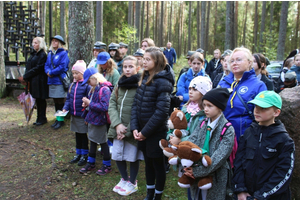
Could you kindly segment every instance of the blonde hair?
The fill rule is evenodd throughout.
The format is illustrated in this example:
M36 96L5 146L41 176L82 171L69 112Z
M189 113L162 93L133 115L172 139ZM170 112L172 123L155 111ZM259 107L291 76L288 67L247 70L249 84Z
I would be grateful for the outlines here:
M59 44L58 43L58 48L63 48L65 51L66 49L62 43L60 43L62 42L58 40ZM54 49L52 45L52 41L51 39L51 44L49 49L50 51L54 51Z
M129 60L131 60L135 62L133 63L137 66L140 66L138 59L135 57L130 55L130 56L125 57L123 61L124 64L124 61Z
M107 63L107 66L106 73L110 75L113 75L114 71L113 69L115 69L113 68L117 69L117 65L116 64L112 58L109 58L106 63ZM103 74L103 70L104 71L101 67L99 63L98 65L99 66L98 69L99 73L102 74Z
M199 61L203 64L204 63L204 59L203 54L199 53L200 52L195 52L190 58L191 63L194 59L200 60Z
M229 60L230 68L231 63L230 62L232 57L234 53L241 51L245 53L244 54L249 62L251 63L249 69L250 70L252 69L253 65L253 57L251 51L249 49L242 46L243 47L238 47L233 50L230 56Z
M146 85L150 85L151 81L152 82L154 75L163 70L164 70L167 64L167 60L160 48L156 47L148 47L145 51L145 53L149 53L151 58L154 60L154 69L151 74L150 72L149 74L148 81L147 79ZM144 70L142 74L141 78L139 82L139 86L141 85L146 71Z
M39 44L39 50L37 51L43 50L46 54L47 50L47 47L45 42L43 38L41 37L36 37L32 40L37 40Z
M93 78L97 80L97 83L103 84L102 83L107 81L103 75L98 72L96 73L91 76L90 75L89 81L92 77ZM93 92L94 91L96 86L93 86L90 91L91 92Z
M296 57L300 56L300 53L299 53L294 56L294 60L296 60Z
M147 42L148 44L148 49L150 47L154 47L155 45L154 41L150 38L144 38L141 42L141 46L143 42Z

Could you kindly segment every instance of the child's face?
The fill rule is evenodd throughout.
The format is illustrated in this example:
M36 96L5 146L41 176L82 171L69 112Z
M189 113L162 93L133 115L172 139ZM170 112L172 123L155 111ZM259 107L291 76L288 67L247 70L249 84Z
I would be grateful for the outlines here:
M83 74L82 74L79 72L75 70L72 70L72 74L74 79L77 81L79 81L83 79Z
M148 52L144 54L143 60L143 64L144 70L150 72L154 70L155 66L154 60L151 58L150 53L149 54Z
M136 57L138 61L140 66L142 67L143 65L143 57L139 56L134 56Z
M196 89L192 87L189 87L189 100L196 102L197 102L202 99L203 95Z
M227 67L229 67L228 63L230 56L226 56L225 58L224 56L224 59L222 63L223 68L224 72L226 70L231 70Z
M191 68L192 64L192 63L190 59L188 59L188 64Z
M93 87L97 85L97 79L95 77L91 76L88 81L88 84Z
M196 59L194 59L191 64L192 64L192 68L195 73L201 72L200 71L201 69L203 64L200 60Z
M296 56L298 57L295 57L294 64L299 67L300 67L300 56Z
M137 74L138 70L139 67L136 66L135 61L131 60L125 60L123 63L123 74L127 77L131 77L133 75Z
M274 123L275 117L279 116L280 113L280 109L274 108L275 107L263 108L256 105L254 109L254 113L255 119L260 125L268 126Z
M210 102L206 100L203 100L203 106L205 114L208 119L209 117L211 121L213 121L218 118L222 111L222 110Z

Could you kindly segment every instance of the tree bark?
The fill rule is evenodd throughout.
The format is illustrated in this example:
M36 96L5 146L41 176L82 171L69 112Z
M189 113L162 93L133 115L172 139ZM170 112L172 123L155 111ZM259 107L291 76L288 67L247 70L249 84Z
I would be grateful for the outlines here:
M181 34L180 36L181 30L181 25L180 27L181 23L181 19L180 21L181 17L181 7L179 2L178 11L178 20L177 18L178 26L178 31L177 35L178 39L178 47L177 51L180 56L181 54L181 48L180 44Z
M214 32L213 35L214 33L214 38L216 38L217 30L218 15L218 9L217 11L218 6L218 2L216 1L215 0L216 5L215 6L215 13L214 20L215 18L214 25ZM214 39L213 42L213 49L216 49L216 39Z
M210 15L211 3L212 2L208 1L207 15L206 22L206 27L205 31L206 29L205 39L206 37L205 42L205 48L204 57L206 57L206 55L209 50L209 21Z
M0 55L0 98L6 96L6 80L5 71L4 54L4 20L4 16L2 12L3 12L4 2L2 1L0 1L0 9L2 14L0 16L0 50L1 54Z
M263 45L264 47L263 40L263 35L265 27L266 10L266 1L263 1L262 9L261 22L260 32L259 47L259 52L263 52Z
M203 50L207 50L205 48L205 30L206 26L205 28L206 24L205 22L206 12L206 3L205 1L201 1L201 31L200 35L201 33L200 38L201 38L200 41L200 48L205 49Z
M253 43L252 52L254 53L256 51L257 43L257 38L258 22L258 3L256 0L255 5L255 9L254 22L254 26L253 39Z
M94 16L93 1L69 1L69 23L68 27L69 33L69 49L70 67L78 60L83 60L87 63L89 63L93 56L91 49L93 48L94 40Z
M60 34L64 39L65 41L66 39L66 20L65 7L65 3L64 1L60 1Z
M40 1L40 5L39 3L40 9L39 8L40 14L40 18L39 23L41 27L41 34L45 35L45 29L46 13L46 2L44 1Z
M164 34L163 36L164 32L164 1L162 1L161 4L160 20L160 32L159 30L160 37L160 41L159 39L160 43L160 47L164 46Z
M139 44L140 38L139 34L140 32L140 24L141 8L141 1L136 1L135 4L135 22L136 36L135 49L134 51L139 48Z
M146 32L145 37L148 38L149 38L149 1L147 1L147 11L146 26ZM142 37L141 39L143 39Z
M102 41L103 39L103 1L97 1L96 4L96 41Z
M127 20L129 25L132 26L132 1L129 1L128 4L128 20Z
M200 47L200 42L201 44L200 39L200 3L201 2L197 1L197 48ZM189 50L191 50L190 48Z
M172 4L172 0L170 3L170 9L169 22L170 22L169 25L169 34L168 41L170 41L171 43L172 39L172 10L173 12L172 7L173 7Z
M231 48L229 49L234 49L235 47L235 14L234 16L235 9L235 5L233 1L229 2L231 3L231 8L230 12L232 21L231 24L231 31L232 29L231 38L231 46L230 44Z
M299 45L298 44L298 37L299 25L299 21L300 7L300 3L298 0L298 9L296 22L295 26L296 24L295 31L295 38L294 45L293 49L297 49Z
M225 45L224 49L231 49L232 39L232 34L231 25L232 21L231 16L232 18L231 13L231 3L232 2L228 1L226 3L226 21L225 38Z
M273 46L273 44L272 40L273 42L272 36L273 22L274 5L274 3L275 2L271 1L270 8L270 30L269 45L270 50Z
M192 2L190 0L189 3L189 15L188 30L188 50L191 50L191 30L192 16L191 18L192 14L192 4L191 6Z
M156 35L155 36L156 31L156 27L155 24L156 24L155 15L155 3L157 2L153 1L152 4L153 2L152 6L153 16L152 14L153 20L153 24L152 22L153 30L153 38L152 38L155 42L156 37L155 39Z
M234 13L234 38L233 42L234 40L234 44L233 48L237 47L238 45L238 8L239 2L237 1L235 2Z
M156 34L155 39L155 44L159 44L158 45L160 44L160 40L158 32L159 32L159 26L160 22L159 18L160 14L159 9L160 2L158 1L156 1L156 29L155 36Z
M248 1L246 1L245 10L246 8L245 13L244 21L243 34L243 41L242 42L243 46L245 46L246 38L246 33L247 19L248 5Z
M287 22L288 10L289 6L289 2L287 1L283 1L282 4L281 9L280 24L279 33L279 37L277 51L277 60L284 60L284 56L285 44L286 36Z
M142 1L142 5L141 12L142 10L141 19L141 28L140 39L141 41L143 37L144 39L144 17L145 19L144 15L145 11L144 13L145 7L145 1Z

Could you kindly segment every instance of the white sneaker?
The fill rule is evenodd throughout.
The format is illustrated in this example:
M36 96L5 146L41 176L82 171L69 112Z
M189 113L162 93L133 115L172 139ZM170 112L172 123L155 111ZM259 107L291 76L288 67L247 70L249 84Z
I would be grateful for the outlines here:
M135 185L134 185L129 181L128 181L125 186L118 191L118 195L119 194L123 196L127 196L137 191L138 190L137 181Z
M118 193L118 191L124 187L126 185L127 181L125 181L122 177L120 181L113 189L114 192Z

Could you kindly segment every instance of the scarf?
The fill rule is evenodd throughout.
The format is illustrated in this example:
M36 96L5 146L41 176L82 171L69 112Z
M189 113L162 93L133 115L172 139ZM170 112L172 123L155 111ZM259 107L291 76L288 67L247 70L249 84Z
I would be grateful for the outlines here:
M190 113L190 114L192 117L198 113L201 109L200 109L198 104L199 103L192 101L187 105L187 112Z
M120 78L118 83L118 87L123 87L127 89L136 88L138 87L138 83L140 79L141 74L138 73L129 77L127 77L124 75Z

